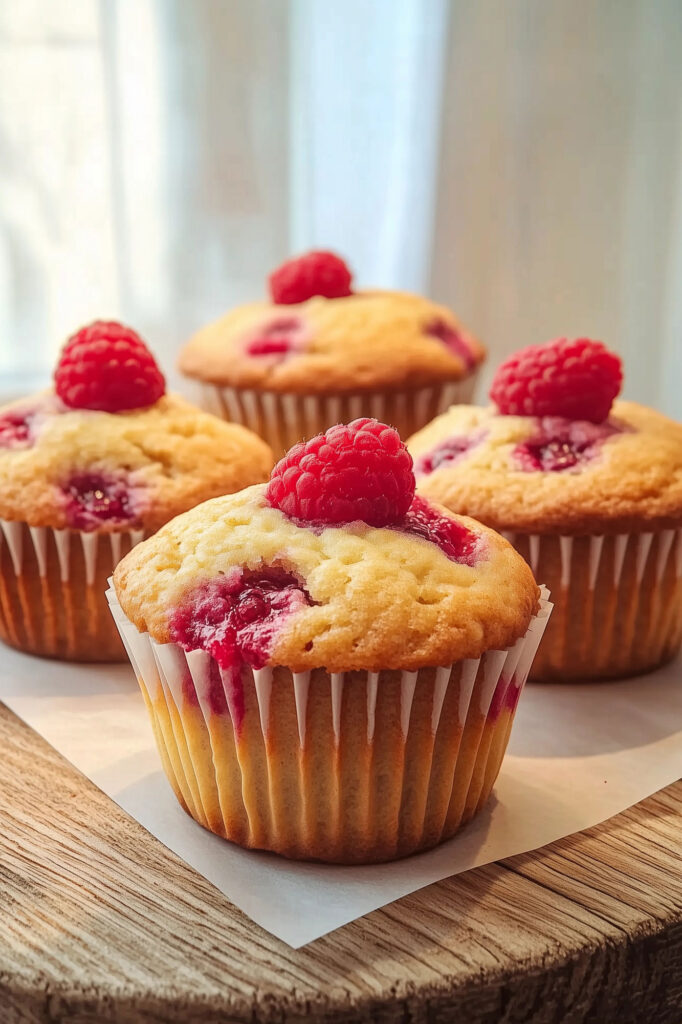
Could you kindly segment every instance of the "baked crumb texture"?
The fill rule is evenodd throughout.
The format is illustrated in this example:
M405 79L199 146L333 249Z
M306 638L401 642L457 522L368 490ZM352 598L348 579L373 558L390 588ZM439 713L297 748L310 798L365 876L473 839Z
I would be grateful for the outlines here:
M218 385L280 393L309 394L348 394L370 392L379 389L410 390L445 382L456 382L470 375L486 356L482 344L444 307L418 296L399 292L364 291L336 300L317 296L294 306L260 302L237 307L216 322L200 330L184 347L179 358L179 370L189 377Z
M541 420L497 414L490 408L456 406L407 441L415 462L418 493L447 506L452 511L473 516L504 533L527 560L539 581L550 588L555 608L530 676L548 682L616 678L652 670L675 656L682 639L682 425L633 402L616 401L607 423L596 425L548 418Z

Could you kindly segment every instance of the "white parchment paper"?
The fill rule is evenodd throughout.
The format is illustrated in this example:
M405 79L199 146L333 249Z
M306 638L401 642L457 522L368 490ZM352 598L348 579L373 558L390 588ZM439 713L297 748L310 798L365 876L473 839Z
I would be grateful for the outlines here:
M340 867L295 863L267 854L244 851L207 833L180 809L161 770L144 704L130 666L87 666L41 660L2 647L0 654L0 699L168 847L199 871L257 923L296 948L377 908L439 879L538 847L600 822L682 776L682 658L656 673L622 682L583 685L527 685L521 698L508 753L490 805L454 839L435 850L393 864L364 867Z

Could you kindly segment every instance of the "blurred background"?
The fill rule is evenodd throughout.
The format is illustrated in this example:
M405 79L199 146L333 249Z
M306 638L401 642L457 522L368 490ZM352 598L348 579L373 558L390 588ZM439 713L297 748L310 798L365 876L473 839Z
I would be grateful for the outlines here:
M46 384L56 352L68 333L93 317L121 318L138 328L170 370L180 344L193 330L238 302L263 295L267 272L289 255L311 247L333 248L349 260L359 286L386 286L423 292L450 305L490 347L485 386L496 363L512 349L563 334L596 336L619 351L626 361L627 394L682 419L682 2L676 0L301 0L4 0L0 7L0 390L3 398Z

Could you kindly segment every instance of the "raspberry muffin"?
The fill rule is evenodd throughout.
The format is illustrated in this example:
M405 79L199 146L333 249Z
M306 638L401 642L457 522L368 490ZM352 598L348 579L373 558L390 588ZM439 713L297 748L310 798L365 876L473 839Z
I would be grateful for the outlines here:
M672 658L682 638L682 426L634 402L614 401L622 382L620 359L595 341L564 339L520 351L499 368L491 389L492 408L454 407L407 442L415 460L418 493L457 512L474 516L507 536L529 563L537 578L550 588L556 609L534 664L532 677L544 680L575 680L617 677L651 670Z
M271 850L290 857L346 863L388 860L430 847L450 836L486 802L500 767L516 706L549 610L525 562L503 538L470 519L458 517L415 495L411 460L394 429L363 418L297 446L275 467L269 484L205 503L176 519L131 552L117 568L110 600L149 709L164 767L180 804L203 826L241 845Z
M109 615L104 595L107 580L120 556L175 515L204 500L267 479L273 460L266 444L244 428L224 423L165 391L164 378L149 351L135 332L118 324L98 322L80 331L68 341L55 372L55 389L0 409L0 639L22 650L50 657L102 661L124 659L125 653Z
M350 272L343 261L329 252L313 252L284 264L269 277L270 299L238 307L194 336L180 353L179 370L201 385L202 405L226 419L245 424L265 438L278 456L293 444L340 421L369 414L392 423L404 437L454 403L471 399L477 370L484 357L484 349L448 309L422 297L393 291L353 291Z

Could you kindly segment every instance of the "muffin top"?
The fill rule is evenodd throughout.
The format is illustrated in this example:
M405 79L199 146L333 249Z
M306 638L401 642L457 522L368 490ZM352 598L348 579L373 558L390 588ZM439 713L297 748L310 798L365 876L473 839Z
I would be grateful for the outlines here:
M538 604L538 589L524 561L502 537L473 521L416 498L419 517L451 531L468 549L464 560L448 555L438 542L410 529L409 516L402 528L373 528L361 522L316 530L297 523L267 503L264 485L208 501L171 521L150 539L135 547L118 566L113 580L124 614L161 644L173 640L193 649L209 647L222 632L228 612L238 623L237 642L252 655L247 660L256 667L285 664L295 672L321 666L330 671L396 669L415 670L424 665L445 665L464 658L477 658L486 650L507 648L525 633Z
M151 531L199 502L267 479L273 461L269 447L252 432L204 413L176 395L164 395L147 408L111 413L99 410L69 409L54 393L48 392L0 408L0 518L25 521L30 525L114 532L140 528Z
M528 533L599 534L663 528L682 524L682 426L659 413L632 402L616 401L606 419L599 422L549 415L525 416L501 414L495 407L454 406L409 439L408 446L414 458L418 493L463 514L474 516L497 530Z
M321 666L330 671L395 669L414 670L481 656L485 650L508 648L524 635L538 606L539 590L526 563L503 538L473 520L455 515L414 495L410 463L388 435L367 437L376 421L362 420L296 447L274 470L270 483L207 502L173 520L124 558L115 572L114 584L122 609L137 628L161 643L176 641L187 650L206 649L224 669L244 662L256 668L282 665L299 672Z
M271 278L272 301L256 302L236 308L192 337L180 353L179 368L185 375L213 384L286 393L322 394L366 391L376 389L410 389L458 380L469 375L484 358L484 349L446 307L407 293L374 290L354 292L328 287L329 281L306 278L304 290L273 287L272 281L286 269L293 276L298 262L332 254L310 254L281 268ZM322 273L316 263L311 273Z
M54 374L54 392L47 391L0 409L0 518L26 522L31 526L113 533L134 529L153 531L176 514L204 500L264 480L272 464L272 453L266 444L246 429L227 423L202 412L180 398L165 394L165 380L150 350L135 331L115 321L96 321L73 334L62 349Z

